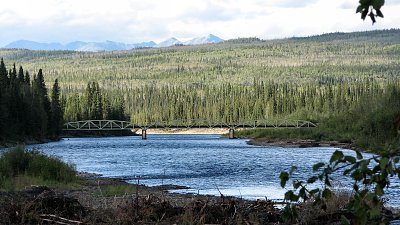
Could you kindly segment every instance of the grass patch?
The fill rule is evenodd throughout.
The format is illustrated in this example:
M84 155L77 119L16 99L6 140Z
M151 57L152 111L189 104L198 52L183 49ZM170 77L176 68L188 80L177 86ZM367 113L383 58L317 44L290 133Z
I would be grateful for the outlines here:
M45 180L39 177L35 177L24 175L19 175L17 176L9 179L5 179L2 183L0 189L3 189L9 191L20 191L25 189L30 186L34 185L35 186L45 186L57 189L68 190L76 189L76 188L80 187L80 184L77 180L76 182L62 183L56 181L50 180Z
M111 197L118 196L131 195L136 193L136 187L133 185L112 185L114 186L109 186L104 189L100 189L94 192L94 195L97 197Z
M36 185L44 185L56 187L67 187L70 185L77 184L78 180L76 170L74 166L66 163L59 159L53 156L48 156L36 150L27 150L21 146L19 146L8 150L0 156L0 188L7 190L17 190L23 187L21 186Z

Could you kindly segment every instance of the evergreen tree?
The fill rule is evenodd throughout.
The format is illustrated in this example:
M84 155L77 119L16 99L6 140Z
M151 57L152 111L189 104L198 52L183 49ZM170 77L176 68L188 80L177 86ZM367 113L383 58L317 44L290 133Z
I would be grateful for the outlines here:
M52 97L52 102L51 106L47 93L47 89L44 80L43 74L41 68L35 77L31 86L29 73L27 70L24 77L24 71L22 65L17 72L15 63L12 68L8 73L2 58L0 62L0 144L10 141L25 141L27 137L33 137L41 140L48 137L57 137L60 133L63 116L59 97L60 89L56 80L51 97ZM52 128L51 133L47 133L50 127Z
M24 80L26 84L30 85L30 75L28 71L26 71L25 78Z
M95 96L94 97L94 103L93 107L95 112L94 117L95 119L99 119L99 120L103 118L103 105L102 94L99 86L97 82L94 82L93 85L95 90L94 91Z
M97 82L89 82L86 89L85 93L81 96L78 94L74 94L67 97L65 104L64 113L64 117L66 121L90 120L112 119L119 120L126 120L125 109L125 103L122 96L116 95L103 94Z
M42 69L39 69L36 79L35 86L36 89L44 107L45 112L48 114L49 114L50 110L50 104L47 92L47 88L45 83L43 74Z
M62 129L63 115L60 100L60 88L58 83L58 79L56 79L53 86L51 94L51 111L50 115L51 115L49 123L51 129L50 130L50 135L54 137L56 137L60 135Z
M8 77L8 73L4 63L3 58L1 58L0 63L0 89L1 89L0 91L5 91L5 87L6 89L9 83Z
M8 85L8 79L7 70L4 63L3 58L1 58L0 63L0 141L5 134L6 124L8 112L7 105L7 93L6 93Z
M22 66L20 66L19 69L18 74L18 78L17 76L18 81L22 83L23 81L24 83L24 72Z
M17 72L15 63L13 64L13 68L14 69L10 70L10 82L11 84L15 82L16 82L17 78Z
M38 135L36 136L41 139L46 138L49 124L48 121L50 117L50 104L47 93L47 89L45 85L42 69L40 69L38 73L34 78L32 89L33 95L33 102L32 109L33 113L37 115L37 117L34 121L34 126L36 130L34 133Z

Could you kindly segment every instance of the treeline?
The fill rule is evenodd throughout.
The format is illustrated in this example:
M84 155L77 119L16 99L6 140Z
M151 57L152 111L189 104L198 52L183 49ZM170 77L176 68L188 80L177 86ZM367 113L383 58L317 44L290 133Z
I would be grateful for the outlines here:
M205 84L179 85L167 85L161 86L157 84L134 88L128 93L124 90L113 90L103 94L97 83L93 82L88 85L84 93L70 95L67 99L65 105L65 118L71 121L83 119L102 119L109 118L121 120L128 120L126 114L130 114L130 120L137 124L141 124L164 121L169 121L176 125L195 125L197 121L205 120L211 123L224 123L231 124L262 119L273 120L282 118L310 120L319 124L318 129L311 132L309 138L319 140L339 140L353 142L359 147L377 150L386 144L396 139L397 131L394 122L400 119L400 80L395 78L383 80L369 77L350 78L331 76L319 76L312 82L306 84L290 82L285 83L259 80L254 79L252 83L245 85L238 85L229 83L210 85ZM308 135L301 130L302 135Z
M60 100L60 89L56 79L49 98L48 93L41 68L36 75L34 75L32 81L29 72L24 70L22 66L19 67L18 72L14 63L13 68L8 71L2 58L0 64L0 142L13 141L23 141L27 138L34 138L40 140L47 138L56 138L60 133L62 127L63 115Z
M318 127L311 129L306 128L300 129L265 129L245 130L237 132L238 137L247 138L260 138L271 141L292 140L338 141L350 143L357 149L369 150L375 152L389 153L388 149L398 151L400 130L400 84L398 80L397 82L392 82L386 86L382 87L382 91L359 95L358 100L352 104L337 110L332 110L331 113L320 117Z
M318 121L336 114L343 112L359 104L361 99L376 96L384 95L388 86L400 86L397 80L381 82L374 79L361 78L356 83L330 77L320 77L317 82L306 84L266 82L254 80L252 84L246 85L233 85L228 83L220 85L203 85L179 87L173 86L158 87L149 85L144 87L135 89L132 95L126 95L127 111L131 112L131 120L136 123L141 123L155 121L170 121L183 119L184 123L189 123L193 120L200 119L217 122L234 123L259 119L293 118ZM123 93L115 92L116 97Z
M112 96L106 93L102 92L97 82L89 82L85 91L83 94L76 93L63 98L65 103L64 113L64 117L65 121L95 120L109 119L114 120L129 120L129 118L125 112L125 102L121 96Z
M327 33L325 34L316 35L305 37L294 37L289 39L295 40L318 41L335 41L339 40L354 41L356 42L361 40L365 41L369 41L370 38L379 39L382 41L392 41L397 42L398 40L399 29L387 29L383 30L378 30L366 31L346 33L342 32Z
M54 139L59 137L61 133L64 121L74 121L92 119L103 119L130 120L125 111L125 104L122 97L114 96L102 92L97 82L89 82L86 89L85 93L81 94L65 95L61 95L58 79L56 79L49 95L45 82L42 69L39 69L38 73L34 75L32 80L30 73L24 70L21 65L17 71L16 65L14 63L12 69L7 70L6 66L2 58L0 64L0 144L11 142L23 142L29 139L43 140L47 138Z
M400 83L398 81L386 86L382 94L361 96L359 103L352 106L342 112L332 116L325 121L322 128L329 133L333 133L340 134L341 137L346 138L351 141L359 148L372 150L376 152L391 149L398 151L398 147L400 146L399 138L400 130Z

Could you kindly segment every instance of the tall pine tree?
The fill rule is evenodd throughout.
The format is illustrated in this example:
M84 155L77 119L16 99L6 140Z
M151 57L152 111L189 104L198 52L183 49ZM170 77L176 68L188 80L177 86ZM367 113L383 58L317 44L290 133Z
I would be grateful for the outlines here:
M33 101L32 110L37 116L34 127L37 129L34 133L38 134L37 138L43 139L47 136L48 126L49 126L48 119L50 115L50 104L47 93L47 89L45 83L42 71L42 69L40 69L37 75L34 79L32 87L33 91Z
M58 137L60 134L62 129L63 115L60 100L60 88L58 83L58 79L56 79L53 86L51 94L51 109L49 125L50 125L50 135L53 137Z
M7 70L4 63L3 58L1 58L0 63L0 141L2 136L3 138L5 134L5 133L7 117L8 117L7 99L7 95L8 83L9 85Z

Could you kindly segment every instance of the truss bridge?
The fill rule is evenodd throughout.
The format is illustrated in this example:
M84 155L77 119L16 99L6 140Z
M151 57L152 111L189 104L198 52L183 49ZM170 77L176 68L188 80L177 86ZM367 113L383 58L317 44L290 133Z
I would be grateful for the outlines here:
M152 122L140 124L127 121L111 120L85 120L65 123L63 127L63 131L107 131L130 130L135 130L142 129L142 138L147 140L147 129L161 129L184 128L188 129L193 128L226 128L229 132L229 138L234 138L234 130L240 128L309 128L316 127L318 124L304 120L271 120L261 119L259 120L244 121L235 123L231 123L203 120L180 120L166 121Z

